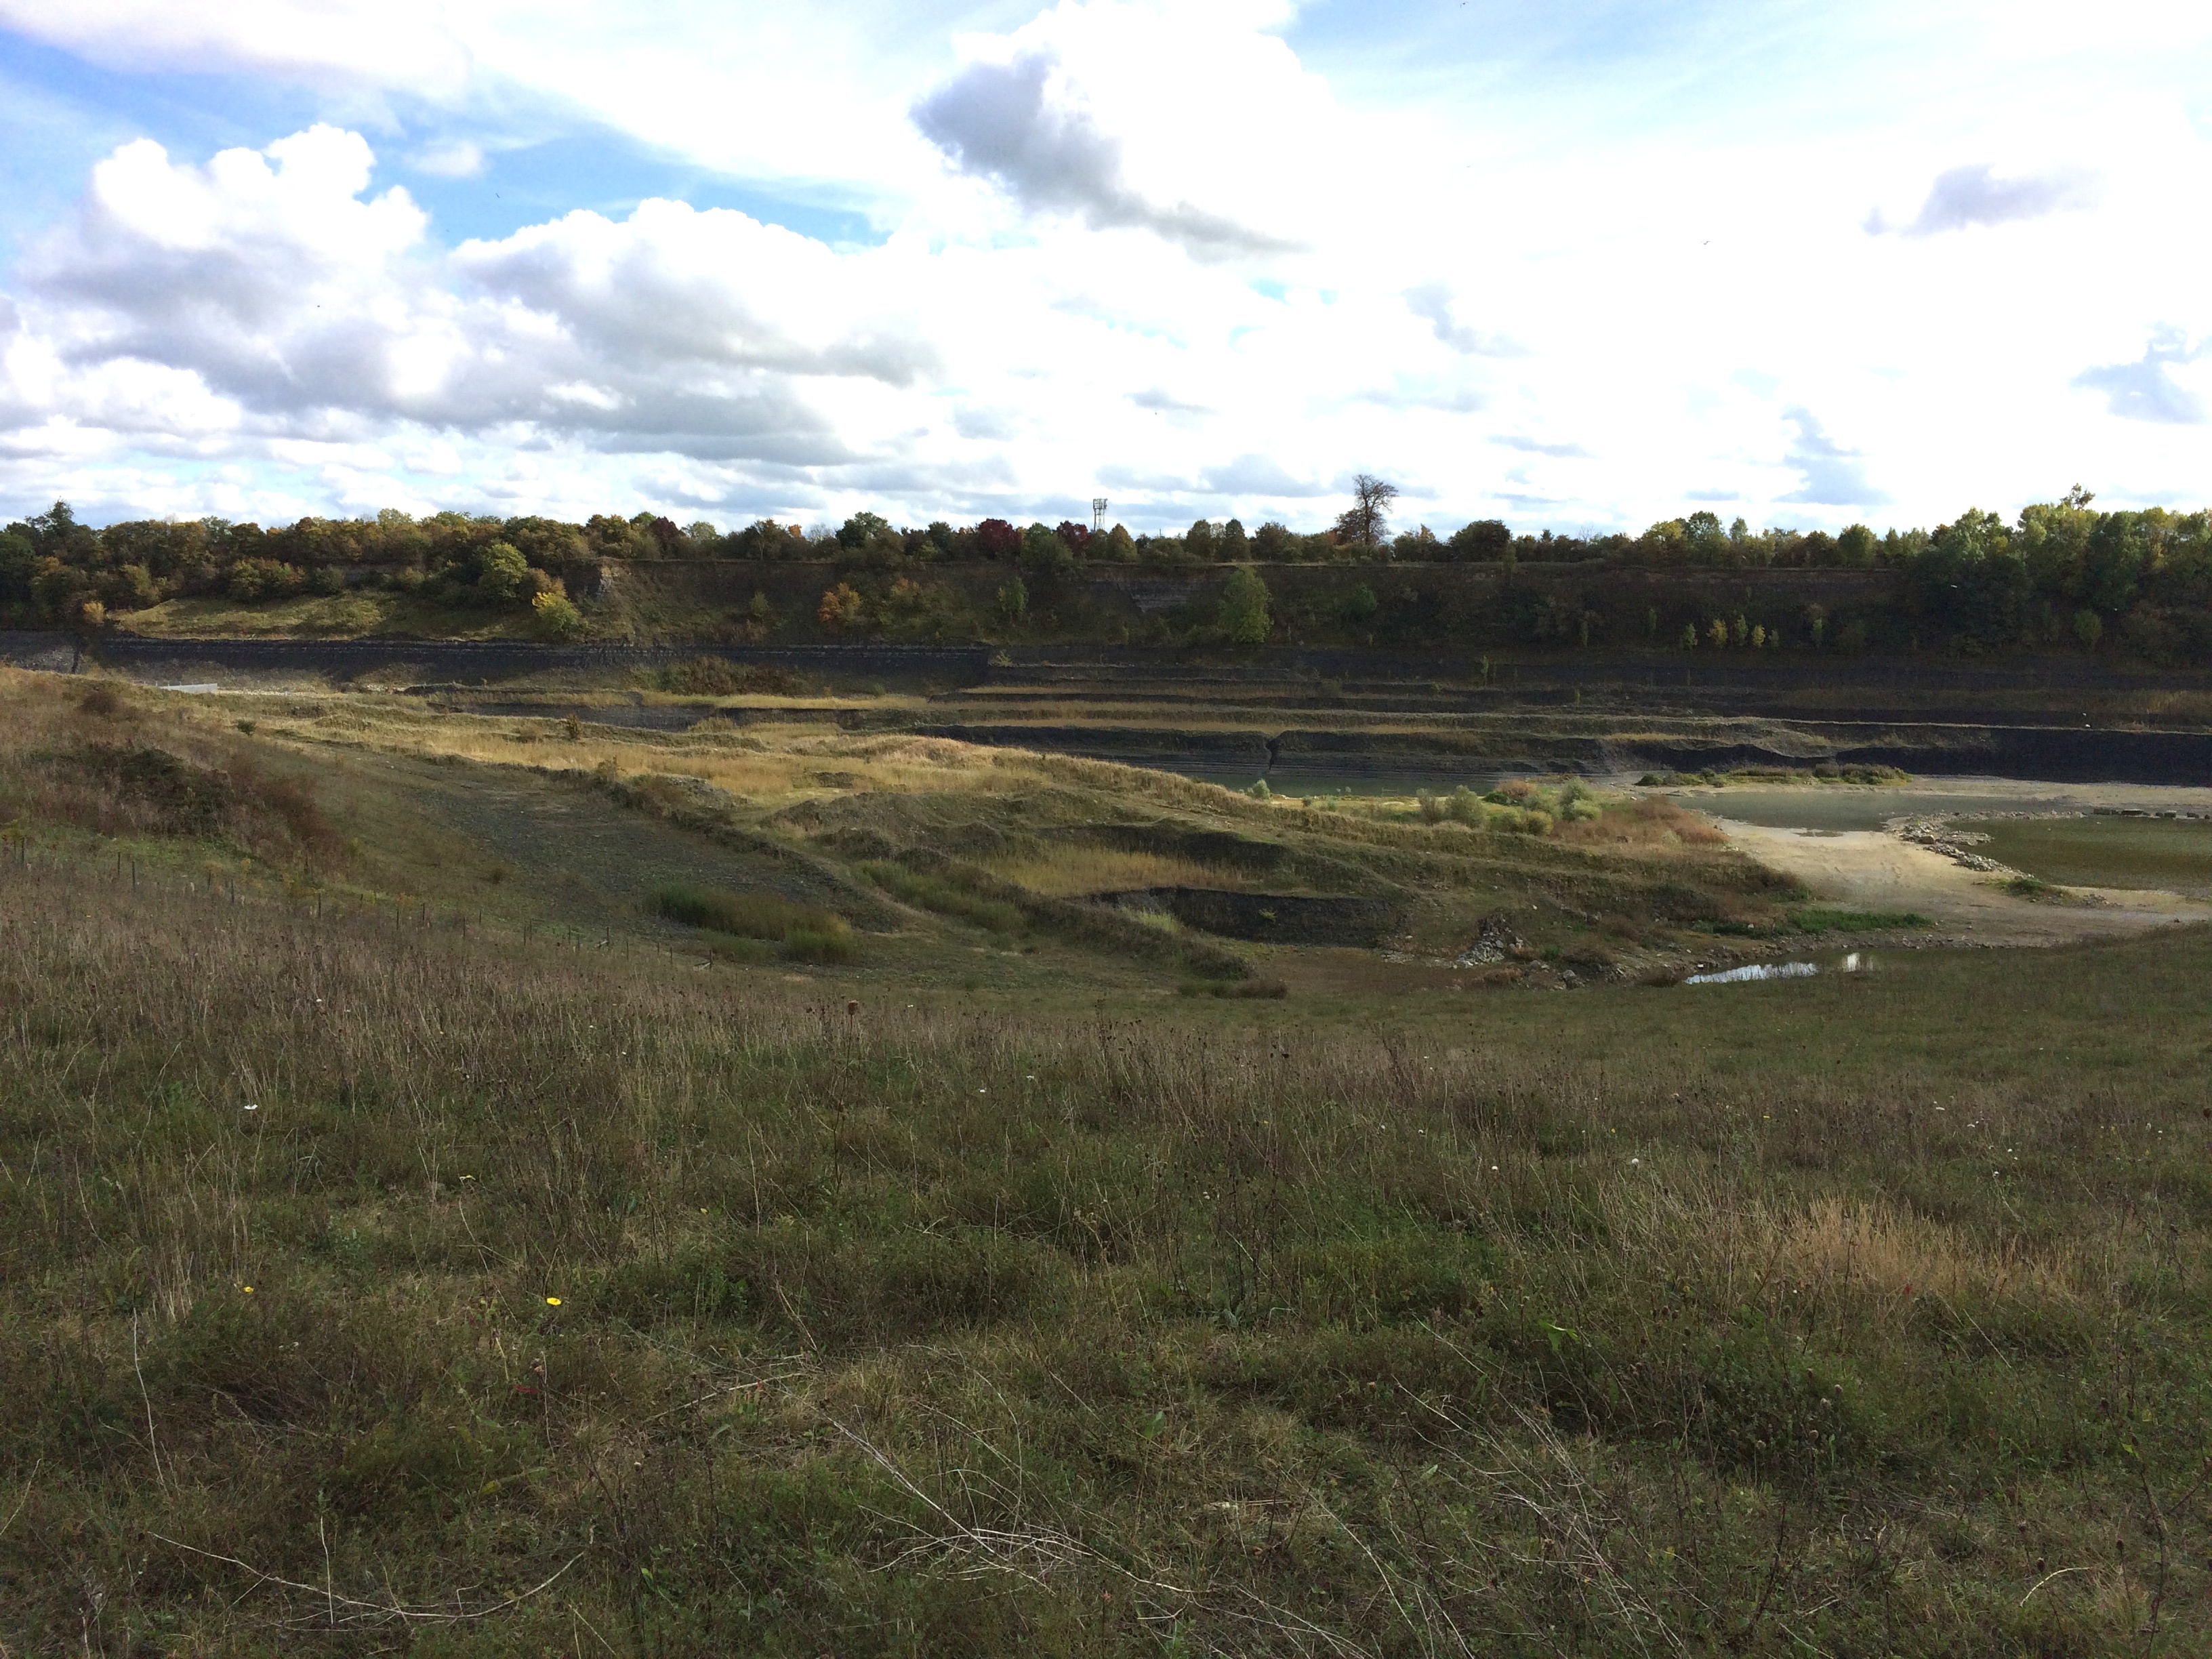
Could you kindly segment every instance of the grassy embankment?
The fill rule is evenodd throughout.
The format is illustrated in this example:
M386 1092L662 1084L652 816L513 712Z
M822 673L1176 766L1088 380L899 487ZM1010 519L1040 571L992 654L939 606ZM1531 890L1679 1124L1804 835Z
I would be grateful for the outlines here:
M372 589L327 596L312 595L281 600L245 603L222 597L174 599L119 617L118 631L157 638L196 639L346 639L388 635L456 640L532 638L532 613L512 606L497 608L447 603L391 590Z
M979 1000L909 975L792 986L777 969L700 969L642 942L590 950L337 901L369 854L311 793L323 757L216 729L99 709L57 713L0 769L20 842L0 893L0 1638L29 1652L793 1653L2197 1653L2212 1626L2208 1439L2205 939L2194 931L2104 950L1893 958L1884 974L1769 987L1458 1000L1226 1005L1022 988ZM169 752L198 773L136 763L156 784L80 758L93 744ZM239 879L240 849L292 881ZM230 877L210 890L198 860L223 848Z
M193 703L186 716L207 720L248 708L259 738L315 765L363 756L479 767L533 789L594 790L715 843L741 862L730 879L841 911L864 933L918 936L942 924L966 951L982 933L1183 965L1200 977L1241 971L1200 940L1172 946L1127 913L1069 901L1137 888L1204 887L1251 895L1249 937L1267 949L1265 895L1370 900L1402 951L1436 961L1456 956L1486 927L1516 949L1504 971L1523 977L1562 963L1629 975L1709 947L1717 925L1741 933L1781 930L1793 890L1725 848L1704 821L1659 800L1600 800L1583 785L1510 785L1498 798L1258 799L1156 772L894 733L849 733L798 719L738 727L710 717L683 733L623 730L564 720L441 714L408 699L306 696Z

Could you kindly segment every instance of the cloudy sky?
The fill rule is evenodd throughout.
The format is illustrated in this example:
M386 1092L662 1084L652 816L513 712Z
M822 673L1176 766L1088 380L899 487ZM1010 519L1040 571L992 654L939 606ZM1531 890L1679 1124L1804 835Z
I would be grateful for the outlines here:
M0 515L69 497L86 517L357 515L383 507L833 522L865 506L897 520L1085 516L1095 495L1134 529L1231 516L1322 526L1361 469L1401 484L1404 521L1628 529L1701 507L1759 524L1934 523L1971 504L2010 512L2081 481L2107 503L2203 505L2212 490L2212 7L2149 0L0 0Z

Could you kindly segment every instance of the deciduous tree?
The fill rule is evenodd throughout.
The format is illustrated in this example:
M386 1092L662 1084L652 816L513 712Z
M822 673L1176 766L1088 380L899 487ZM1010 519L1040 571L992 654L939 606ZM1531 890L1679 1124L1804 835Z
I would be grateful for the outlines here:
M1264 643L1271 629L1270 593L1262 579L1248 565L1239 565L1232 572L1224 587L1219 615L1220 624L1231 644L1249 647Z
M1387 526L1389 507L1400 493L1395 486L1363 471L1353 479L1354 504L1336 520L1336 530L1340 538L1359 547L1372 550L1382 544Z

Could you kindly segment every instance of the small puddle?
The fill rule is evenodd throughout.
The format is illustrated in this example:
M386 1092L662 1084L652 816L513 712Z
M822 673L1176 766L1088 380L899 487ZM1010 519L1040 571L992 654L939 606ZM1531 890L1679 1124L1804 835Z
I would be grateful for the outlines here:
M1730 984L1813 977L1823 971L1818 964L1808 962L1751 963L1729 969L1692 975L1681 981L1688 985ZM1827 970L1846 975L1867 970L1872 958L1862 952L1850 952Z

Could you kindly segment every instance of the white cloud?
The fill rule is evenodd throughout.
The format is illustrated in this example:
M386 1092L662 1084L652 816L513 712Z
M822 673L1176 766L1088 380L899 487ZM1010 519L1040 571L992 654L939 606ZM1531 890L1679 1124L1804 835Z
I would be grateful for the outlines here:
M935 353L915 322L885 308L877 295L895 287L896 256L836 254L820 243L727 210L701 212L680 203L650 199L619 224L591 212L577 212L499 241L467 243L455 254L454 265L486 292L558 322L575 346L606 364L649 370L705 367L774 369L793 374L860 375L906 386L935 367Z
M1433 281L1407 289L1403 297L1409 311L1429 323L1438 342L1462 354L1502 357L1524 356L1525 349L1502 333L1487 332L1468 325L1456 314L1456 299L1448 284Z
M1337 486L1331 481L1296 477L1269 456L1246 454L1205 471L1200 483L1206 491L1233 498L1275 501L1305 501L1329 495Z
M1522 434L1494 434L1490 441L1504 447L1555 459L1592 459L1590 452L1581 444L1570 441L1548 443Z
M1836 444L1814 414L1802 407L1784 410L1783 419L1796 429L1784 457L1784 465L1798 471L1802 481L1797 489L1778 498L1783 501L1836 507L1864 507L1886 503L1890 497L1869 481L1861 453Z
M862 376L907 386L930 365L931 348L896 319L871 314L866 262L729 211L699 213L680 204L650 202L619 225L587 212L447 253L426 241L424 217L400 188L367 197L374 155L359 136L319 127L257 152L224 151L202 167L175 164L154 143L133 143L98 167L76 221L49 238L27 263L26 311L37 349L10 354L16 402L90 416L105 385L123 372L191 386L203 428L219 424L276 440L363 434L392 421L485 436L517 426L617 451L645 449L798 465L838 463L857 453L836 422L808 400L806 380Z
M334 81L369 80L438 94L457 93L469 74L471 54L439 0L319 0L308 5L289 0L222 0L222 3L198 4L175 0L0 0L0 26L77 52L110 66L136 70L302 72Z
M1182 201L1159 203L1147 199L1126 177L1121 142L1102 130L1071 87L1056 56L1032 50L1005 64L975 63L915 106L916 125L959 169L1003 186L1025 210L1073 212L1092 228L1139 228L1161 235L1202 259L1291 252L1297 245Z
M484 172L488 160L482 145L470 139L449 139L426 147L416 152L409 160L418 171L434 177L456 179L477 177Z
M2193 363L2212 353L2212 339L2190 345L2181 330L2167 326L2154 330L2139 361L2089 368L2075 377L2073 386L2104 393L2111 414L2126 419L2177 425L2203 424L2207 419L2205 401L2197 391L2174 380L2174 368Z
M1134 525L1226 513L1325 523L1337 480L1362 465L1430 492L1434 522L1511 513L1565 525L1642 525L1705 489L1776 521L1838 522L1882 501L1905 520L2046 494L2080 476L2100 492L2187 490L2212 473L2203 283L2212 228L2176 205L2203 198L2212 171L2186 101L2203 29L2165 54L2106 50L2053 4L2016 27L2004 9L1876 3L1847 19L1807 12L1741 49L1762 83L1725 100L1731 54L1602 57L1567 64L1430 21L1428 43L1463 36L1464 96L1445 72L1331 84L1287 4L1065 0L1006 33L958 37L930 6L732 8L684 0L612 9L487 0L0 3L0 22L126 70L187 67L391 94L386 111L215 155L125 144L94 168L75 214L33 240L0 295L0 495L79 496L134 511L444 504L832 517L865 505L899 516L1066 515L1104 488ZM826 179L887 233L880 247L836 249L743 215L653 200L623 216L574 212L461 246L379 172L368 141L453 190L501 182L499 123L588 118L747 183ZM1638 76L1696 58L1701 96L1652 95ZM1911 234L1863 235L1865 204L1878 198ZM1691 33L1719 40L1742 14L1722 3ZM1386 10L1362 21L1377 39L1412 24Z
M1214 412L1209 406L1179 398L1159 387L1149 387L1129 394L1129 401L1138 408L1158 413L1196 416L1207 416Z
M1869 215L1864 227L1870 234L1895 233L1917 237L2039 218L2056 212L2084 210L2097 204L2100 181L2094 173L2078 167L2063 167L2014 177L1998 178L1991 164L1982 163L1951 167L1937 176L1916 217L1902 226L1892 226L1878 207Z
M962 403L956 407L953 418L955 434L963 439L988 441L1004 441L1018 436L1024 428L1022 419L1016 410Z

